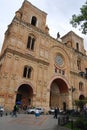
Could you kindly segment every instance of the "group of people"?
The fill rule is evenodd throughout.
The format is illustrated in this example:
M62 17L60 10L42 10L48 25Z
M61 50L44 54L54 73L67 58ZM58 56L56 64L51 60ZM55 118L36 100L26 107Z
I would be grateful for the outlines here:
M19 106L16 104L15 103L12 113L12 118L13 116L17 117L17 113L19 110ZM36 109L35 114L35 116L36 118L40 116L40 113L38 109Z
M15 104L13 109L12 116L13 118L13 116L17 117L17 113L19 109L19 108L17 104ZM56 120L59 113L59 108L57 106L54 111L54 118L56 118ZM35 114L35 116L36 118L40 116L40 113L38 109L36 109Z

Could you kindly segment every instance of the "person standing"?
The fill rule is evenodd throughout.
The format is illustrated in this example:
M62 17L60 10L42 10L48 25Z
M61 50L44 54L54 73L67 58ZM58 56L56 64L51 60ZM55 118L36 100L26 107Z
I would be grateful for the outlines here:
M57 118L58 114L59 110L60 109L56 107L54 113L54 118L58 119Z

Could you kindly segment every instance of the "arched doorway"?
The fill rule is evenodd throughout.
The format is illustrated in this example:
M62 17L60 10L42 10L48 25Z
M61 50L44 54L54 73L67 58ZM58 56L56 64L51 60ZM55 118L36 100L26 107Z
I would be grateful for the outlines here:
M16 98L16 103L17 103L22 107L20 108L25 108L31 106L32 106L33 92L33 90L31 86L27 84L23 84L18 88Z
M59 78L56 79L52 81L54 82L51 83L50 90L50 101L49 106L52 107L60 107L62 109L66 110L66 108L68 105L68 95L69 95L68 91L68 87L66 83L63 79Z
M84 100L85 99L84 95L80 95L79 98L79 100Z

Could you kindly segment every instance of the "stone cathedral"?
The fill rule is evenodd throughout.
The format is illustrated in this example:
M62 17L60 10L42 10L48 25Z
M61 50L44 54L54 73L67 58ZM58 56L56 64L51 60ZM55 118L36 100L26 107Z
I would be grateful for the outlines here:
M3 45L1 50L0 59L0 104L4 106L6 110L12 110L15 103L20 102L21 106L39 106L45 108L46 111L51 107L59 106L61 108L71 109L76 106L74 106L74 101L80 99L84 99L87 95L87 58L86 51L84 48L84 39L79 36L72 31L69 32L65 35L61 37L59 33L57 34L57 38L51 37L49 33L49 28L46 24L47 13L39 9L26 0L25 0L19 10L17 10L14 17L12 21L8 26L7 31L6 29Z

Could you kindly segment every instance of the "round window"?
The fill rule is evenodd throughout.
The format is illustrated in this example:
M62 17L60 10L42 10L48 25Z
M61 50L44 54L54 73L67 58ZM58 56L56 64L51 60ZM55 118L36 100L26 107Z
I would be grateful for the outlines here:
M63 65L64 61L63 62L63 57L61 55L57 55L55 59L56 62L59 66Z

